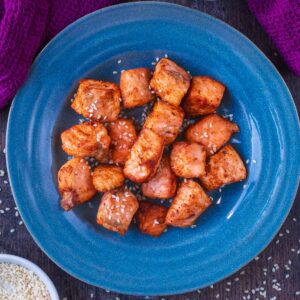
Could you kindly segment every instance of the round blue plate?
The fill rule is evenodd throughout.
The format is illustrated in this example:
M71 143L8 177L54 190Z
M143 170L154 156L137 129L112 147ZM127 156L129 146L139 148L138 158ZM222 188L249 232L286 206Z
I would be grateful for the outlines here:
M212 284L231 274L255 257L271 240L279 229L291 208L299 180L300 166L300 134L298 117L290 94L280 75L264 55L247 39L231 27L207 15L180 6L163 3L145 2L119 5L98 11L79 20L67 28L51 41L35 61L27 81L15 97L10 113L7 137L7 159L9 174L14 196L23 219L35 240L51 259L70 274L88 283L123 293L141 295L157 295L181 293ZM72 112L69 105L80 78L89 77L118 82L120 71L124 69L145 66L153 67L152 62L166 54L194 75L202 74L211 76L227 85L227 91L219 113L233 115L233 119L239 124L241 131L232 141L246 162L249 174L247 181L231 185L214 194L215 204L198 220L196 229L170 229L158 239L140 234L134 225L123 238L95 224L95 219L99 198L67 213L60 209L56 181L56 173L59 167L67 158L60 149L60 133L66 128L78 122L79 116Z

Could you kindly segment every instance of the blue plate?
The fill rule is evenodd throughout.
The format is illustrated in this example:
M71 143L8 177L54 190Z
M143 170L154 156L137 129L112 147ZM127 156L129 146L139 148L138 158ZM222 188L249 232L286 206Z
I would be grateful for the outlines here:
M13 193L24 222L37 243L55 263L72 275L91 284L127 294L145 295L172 294L186 292L212 284L231 274L255 257L272 239L281 226L291 207L299 181L300 167L299 152L300 131L298 119L291 95L279 74L270 62L250 41L228 25L202 13L179 6L165 3L145 2L119 5L98 11L79 20L60 33L42 52L33 65L28 79L15 98L10 113L7 137L7 161ZM231 185L214 194L215 204L198 221L195 229L171 229L159 239L140 234L134 225L123 238L94 224L99 199L66 213L60 209L56 181L57 168L67 159L60 149L59 133L66 128L77 122L79 117L68 106L80 78L89 77L118 82L121 69L143 66L151 66L156 57L162 57L166 54L194 74L208 74L227 85L227 91L220 112L224 114L233 114L233 118L239 125L242 131L231 141L247 162L249 175L247 181Z

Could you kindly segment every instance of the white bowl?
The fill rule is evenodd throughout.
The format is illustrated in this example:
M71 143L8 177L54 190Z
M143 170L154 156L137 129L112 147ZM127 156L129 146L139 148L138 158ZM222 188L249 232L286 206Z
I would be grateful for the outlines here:
M39 267L33 263L28 260L18 256L5 254L0 254L0 263L7 263L16 264L24 267L34 272L46 286L48 291L50 295L51 300L59 300L59 297L56 289L53 283L46 273Z

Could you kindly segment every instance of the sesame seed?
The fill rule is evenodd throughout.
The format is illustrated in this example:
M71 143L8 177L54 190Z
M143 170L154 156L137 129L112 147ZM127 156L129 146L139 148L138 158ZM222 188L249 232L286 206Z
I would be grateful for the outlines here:
M5 175L5 171L4 170L0 170L0 177L3 177Z
M216 201L216 203L218 206L221 202L222 197L218 197L220 198Z
M123 61L120 59L116 62L119 64Z
M112 72L114 75L118 73L117 71L114 71Z
M254 158L252 161L255 165L257 162Z

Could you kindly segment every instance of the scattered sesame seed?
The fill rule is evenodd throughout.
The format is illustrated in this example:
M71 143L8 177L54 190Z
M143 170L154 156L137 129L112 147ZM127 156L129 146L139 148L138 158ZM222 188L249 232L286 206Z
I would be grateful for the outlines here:
M4 170L0 170L0 177L3 177L5 175L5 171Z
M219 197L217 201L216 202L217 206L218 205L221 203L222 197Z
M252 161L255 165L257 162L254 158Z
M114 75L118 73L117 71L114 71L112 72Z
M120 59L116 62L119 64L123 61Z

